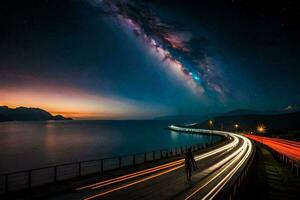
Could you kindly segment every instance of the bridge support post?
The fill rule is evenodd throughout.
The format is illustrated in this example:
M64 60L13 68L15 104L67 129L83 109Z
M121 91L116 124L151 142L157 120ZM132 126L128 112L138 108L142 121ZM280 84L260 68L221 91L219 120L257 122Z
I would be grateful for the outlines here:
M229 200L232 200L232 194L229 195Z

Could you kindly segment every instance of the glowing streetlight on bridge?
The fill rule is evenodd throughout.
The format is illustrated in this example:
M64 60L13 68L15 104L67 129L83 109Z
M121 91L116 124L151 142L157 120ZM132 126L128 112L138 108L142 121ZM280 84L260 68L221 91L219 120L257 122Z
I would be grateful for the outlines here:
M263 134L266 130L266 129L265 125L262 124L257 126L257 131L262 134L260 135L263 135ZM261 143L264 144L263 141L263 136L261 138Z
M211 120L209 120L209 128L212 129L213 123L213 121Z
M266 131L266 127L262 124L257 126L257 131L260 133L264 133Z
M238 127L239 129L239 125L238 124L234 124L234 126L237 133Z

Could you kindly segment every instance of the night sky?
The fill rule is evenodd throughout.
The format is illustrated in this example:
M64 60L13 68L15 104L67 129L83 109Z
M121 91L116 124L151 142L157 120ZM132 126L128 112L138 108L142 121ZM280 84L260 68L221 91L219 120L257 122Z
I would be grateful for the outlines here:
M300 5L294 1L265 1L260 3L251 1L220 1L150 0L141 1L125 0L75 0L71 1L55 0L34 0L20 1L10 0L1 2L0 75L0 104L12 107L22 106L43 108L54 114L59 114L80 119L145 119L163 115L204 114L215 112L223 112L241 108L262 110L271 109L282 109L290 105L300 105L300 38L300 24L297 20L300 16Z

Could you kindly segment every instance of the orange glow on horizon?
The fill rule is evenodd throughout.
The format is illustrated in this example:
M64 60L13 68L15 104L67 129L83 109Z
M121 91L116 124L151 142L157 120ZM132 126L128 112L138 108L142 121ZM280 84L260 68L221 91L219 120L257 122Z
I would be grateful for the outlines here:
M75 95L59 95L51 93L39 92L35 92L29 91L26 92L5 93L4 97L0 99L0 105L5 105L11 108L14 108L22 106L25 107L29 107L40 108L49 112L53 115L62 115L66 117L79 118L100 117L114 117L114 109L110 113L107 108L103 107L103 104L108 104L113 102L103 102L102 98L93 97L86 95L78 94L76 98Z
M12 108L21 107L19 106L27 107L40 108L49 112L53 115L62 115L65 117L70 117L76 119L115 119L130 118L138 116L142 116L151 115L154 111L150 108L147 110L142 104L118 97L104 97L99 95L88 93L82 90L75 88L60 87L59 89L50 86L45 88L41 87L42 88L14 88L4 89L0 88L0 105Z

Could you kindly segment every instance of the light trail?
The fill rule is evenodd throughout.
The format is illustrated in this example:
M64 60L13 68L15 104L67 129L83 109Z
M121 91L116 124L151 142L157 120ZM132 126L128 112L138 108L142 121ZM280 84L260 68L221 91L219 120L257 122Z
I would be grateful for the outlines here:
M81 190L85 189L90 188L94 189L106 186L112 184L120 182L134 178L152 173L162 170L166 168L172 167L172 166L181 164L184 162L184 158L179 160L165 164L155 167L140 171L132 173L122 176L107 180L99 182L85 186L77 188L75 189L77 190ZM204 155L195 156L195 160L198 161L214 155L223 151L227 151L233 148L238 144L238 139L233 137L233 141L232 141L228 144L219 148L203 154Z
M248 159L250 157L252 150L252 144L249 139L239 135L227 132L198 129L185 128L174 126L170 126L170 128L176 131L194 132L201 133L208 133L220 135L230 138L230 142L225 145L212 150L201 155L195 156L195 160L198 161L206 158L211 157L219 153L226 152L232 150L238 146L242 141L243 143L240 147L224 158L207 169L214 169L211 171L219 170L215 175L204 183L185 199L193 198L192 197L218 178L222 178L210 191L210 192L206 194L205 198L213 198L224 186ZM97 198L129 187L169 173L181 168L184 166L184 158L179 160L175 161L147 169L135 172L125 175L85 186L76 189L76 190L91 189L97 189L106 186L131 180L135 178L132 182L119 186L115 186L114 188L107 190L86 198L84 199L87 200Z
M187 200L191 198L195 195L201 190L205 187L210 183L220 176L225 170L227 170L236 159L239 159L239 156L235 158L228 164L227 164L225 168L224 168L218 173L213 177L207 181L199 187L187 197L184 199ZM214 164L216 165L225 164L227 162L239 153L238 151L233 154L232 154L219 162L220 163ZM241 148L238 149L241 150L242 146ZM210 191L209 195L211 193Z
M197 156L195 156L195 160L198 161L200 160L208 157L214 155L223 151L228 151L228 150L233 148L237 146L239 141L238 142L238 138L237 137L233 137L233 141L230 143L222 147L220 147L217 149L211 151L205 154Z
M248 142L247 146L251 147L249 148L244 147L246 146L246 144L243 148L243 152L240 154L233 160L228 164L226 168L231 167L234 165L235 165L236 165L220 182L211 190L210 191L203 199L213 199L218 193L233 176L244 163L246 160L250 158L252 150L252 144L248 139L247 144ZM243 158L238 162L237 166L236 164L236 160L237 161L241 158ZM224 169L221 171L223 172L226 170ZM245 156L243 156L243 153L245 153ZM247 151L246 153L244 152Z
M295 160L300 160L300 142L292 141L281 139L265 137L260 136L256 136L248 134L245 134L245 136L255 141L262 143L267 146L280 153Z
M82 187L76 188L76 190L81 190L102 185L102 186L118 182L122 181L136 177L147 174L155 172L159 170L160 170L171 167L175 165L181 164L183 163L183 159L180 159L180 160L165 164L155 167L140 171L132 173L118 177L103 181L92 184Z
M92 187L92 189L96 189L101 187L115 183L116 183L126 180L130 179L144 175L146 175L152 173L168 168L173 167L180 164L183 164L183 159L181 159L181 161L180 159L178 163L178 161L174 163L166 165L163 166L155 169L149 170L147 171L142 173L138 173L134 175L124 178L120 178L114 181L111 181L105 184L100 184L96 186Z
M213 131L201 129L197 129L185 128L174 126L173 125L168 128L179 130L177 131L184 131L204 133L212 133L216 134L227 135L226 134L231 136L236 140L240 139L244 144L230 155L226 157L214 165L224 165L224 163L228 162L218 173L204 183L188 196L184 199L187 200L192 198L208 185L217 179L217 178L222 177L222 179L211 189L209 191L202 199L213 199L221 190L224 186L224 185L230 181L233 176L239 169L250 157L253 150L253 148L252 144L249 139L243 136L238 135L233 133L218 131ZM228 172L226 171L231 170Z
M182 165L175 167L159 173L145 178L139 180L122 186L109 190L105 192L100 193L90 197L83 199L85 200L89 200L105 195L113 192L119 190L132 186L145 181L152 179L165 174L171 172L180 168L184 166L185 165Z

